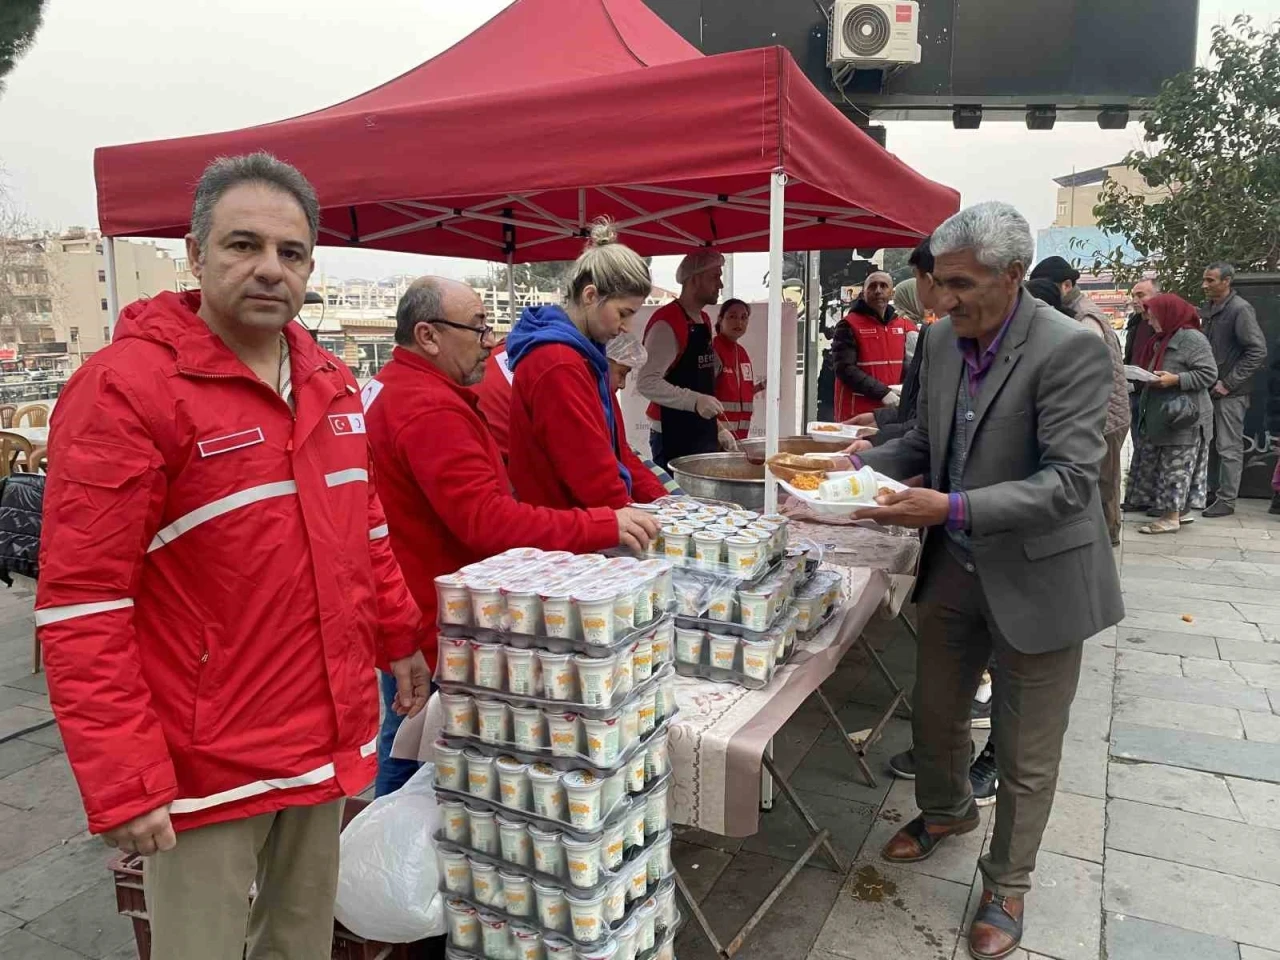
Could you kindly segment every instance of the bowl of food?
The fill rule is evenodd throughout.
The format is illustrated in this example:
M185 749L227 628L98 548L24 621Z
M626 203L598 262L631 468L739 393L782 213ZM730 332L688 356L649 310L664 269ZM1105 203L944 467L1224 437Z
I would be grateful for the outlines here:
M815 421L807 424L807 432L809 437L818 441L848 443L875 433L876 427L862 427L849 424Z

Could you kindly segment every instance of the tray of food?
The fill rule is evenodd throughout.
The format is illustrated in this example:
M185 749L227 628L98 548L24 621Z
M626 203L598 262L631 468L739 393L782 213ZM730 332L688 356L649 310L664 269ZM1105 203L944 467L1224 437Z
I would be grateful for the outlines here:
M807 434L811 439L824 441L839 440L847 440L851 442L874 433L877 428L871 427L863 427L840 423L817 421L812 421L807 426Z
M907 489L906 485L876 472L869 466L858 470L806 475L796 478L796 482L779 481L783 488L820 516L846 517L858 510L880 507L875 498L881 494L899 492Z

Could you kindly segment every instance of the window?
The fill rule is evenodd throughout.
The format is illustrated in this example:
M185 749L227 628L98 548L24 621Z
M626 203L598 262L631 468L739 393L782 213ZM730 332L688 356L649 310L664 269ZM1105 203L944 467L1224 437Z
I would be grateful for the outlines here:
M105 343L109 343L111 339L111 331L109 326L103 326L103 334L102 338Z
M104 269L97 270L98 282L106 283L106 274Z
M74 326L69 328L69 338L71 343L79 343L79 328Z
M50 298L40 298L38 302L38 308L40 313L47 314L52 312L52 303Z
M49 280L48 272L43 269L38 269L33 272L34 283L39 284L47 284Z
M99 254L103 254L103 244L99 243L95 245L95 253Z
M107 299L103 298L100 301L100 306L102 311L106 312L109 308Z
M1066 216L1068 211L1068 203L1065 201L1060 201L1057 205L1057 216L1060 218Z

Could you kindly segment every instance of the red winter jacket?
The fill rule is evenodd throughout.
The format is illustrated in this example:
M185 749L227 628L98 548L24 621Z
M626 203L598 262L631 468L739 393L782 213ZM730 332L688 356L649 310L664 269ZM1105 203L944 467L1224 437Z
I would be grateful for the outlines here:
M720 370L715 379L715 396L724 405L725 414L721 419L737 441L747 439L754 413L754 397L756 389L750 357L742 344L718 333L711 343L720 361Z
M478 413L475 393L454 383L423 358L398 346L391 360L363 390L370 445L390 529L392 547L429 628L428 660L435 661L436 577L515 546L587 553L618 545L618 525L612 509L554 510L517 502L495 441Z
M358 794L373 779L379 710L373 662L410 656L421 643L421 618L390 551L382 510L373 489L360 400L350 374L294 323L286 327L296 414L196 317L199 293L165 293L125 308L111 345L97 353L71 378L53 414L36 614L52 702L93 832L104 832L170 801L174 827L180 830Z
M536 347L518 364L513 382L509 418L509 466L517 497L524 502L559 508L605 506L618 510L632 502L647 503L668 495L658 478L643 464L627 442L623 418L615 395L612 399L622 461L632 476L632 491L629 496L621 478L596 382L585 358L570 346L552 343Z
M508 364L505 341L497 343L485 364L483 380L469 388L478 400L478 409L505 463L509 456L509 411L513 374Z

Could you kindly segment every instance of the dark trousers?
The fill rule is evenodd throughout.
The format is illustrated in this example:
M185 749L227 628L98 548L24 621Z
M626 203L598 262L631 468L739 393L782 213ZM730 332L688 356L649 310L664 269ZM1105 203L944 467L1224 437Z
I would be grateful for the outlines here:
M985 888L999 895L1023 895L1028 891L1041 839L1052 809L1063 740L1079 676L1083 646L1040 654L1022 654L998 630L976 573L968 572L943 544L939 533L926 548L931 553L917 599L920 620L913 722L917 803L927 822L948 824L978 817L968 774L971 752L970 707L989 657L995 661L991 736L1000 773L994 831L989 852L979 860Z
M375 797L382 797L399 789L421 768L421 762L391 758L390 754L396 734L404 719L391 708L395 701L396 689L395 677L388 673L379 671L378 675L383 706L383 716L378 738L377 751L378 766L375 784Z
M1136 392L1129 395L1129 401L1131 416L1130 434L1135 447L1139 439L1140 428L1139 417L1141 392Z
M669 468L664 452L663 437L662 432L651 429L649 435L651 456L654 462L665 471Z

